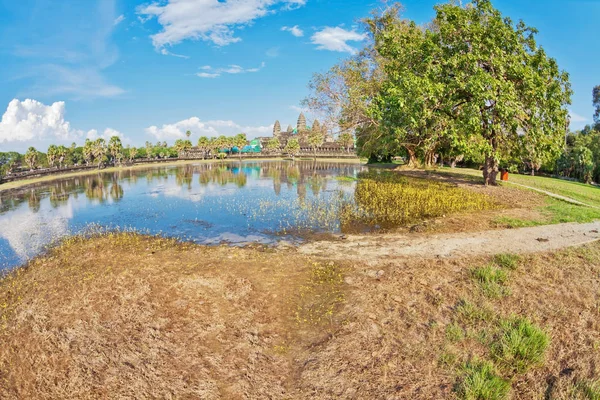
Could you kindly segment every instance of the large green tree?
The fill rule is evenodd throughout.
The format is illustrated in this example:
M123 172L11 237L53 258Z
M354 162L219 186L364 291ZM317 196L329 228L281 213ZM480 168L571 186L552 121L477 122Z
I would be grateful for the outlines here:
M520 22L516 25L494 8L489 0L475 0L464 6L453 3L436 6L435 32L434 39L440 49L439 81L444 85L445 108L453 117L454 132L459 132L467 138L484 139L474 141L485 157L483 176L486 184L495 184L500 161L507 158L523 139L537 154L536 159L558 157L568 125L568 114L567 107L572 93L567 73L560 70L555 60L549 57L535 42L536 30Z

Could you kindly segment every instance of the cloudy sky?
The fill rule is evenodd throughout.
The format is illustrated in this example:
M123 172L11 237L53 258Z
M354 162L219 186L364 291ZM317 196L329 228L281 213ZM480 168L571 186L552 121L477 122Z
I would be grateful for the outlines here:
M51 143L81 143L87 138L122 136L126 143L141 145L147 140L172 142L189 129L196 136L245 132L252 137L269 133L276 118L285 126L296 122L300 100L307 94L306 85L312 73L326 70L338 60L356 51L361 46L363 35L355 22L383 3L376 1L340 0L63 0L0 0L0 151L24 149L31 145L44 149ZM540 30L539 41L571 76L575 94L571 109L573 126L579 128L592 120L591 88L599 83L600 45L597 39L597 18L600 13L600 1L516 0L497 0L495 5L515 20L521 18ZM433 1L405 0L406 17L423 23L433 16Z

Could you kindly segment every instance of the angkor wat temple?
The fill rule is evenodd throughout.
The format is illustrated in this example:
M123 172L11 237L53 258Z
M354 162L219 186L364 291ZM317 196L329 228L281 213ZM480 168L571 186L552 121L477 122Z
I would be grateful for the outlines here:
M259 137L260 142L262 147L265 148L269 139L276 138L280 141L281 149L285 147L288 141L292 138L297 138L301 148L301 152L314 152L308 142L308 138L311 132L316 130L321 131L324 141L319 150L323 152L345 152L342 146L335 142L334 138L328 130L326 125L322 124L317 120L314 121L312 127L307 125L306 118L302 112L298 117L296 129L289 125L285 131L282 131L279 120L275 121L273 129L273 135L270 137Z

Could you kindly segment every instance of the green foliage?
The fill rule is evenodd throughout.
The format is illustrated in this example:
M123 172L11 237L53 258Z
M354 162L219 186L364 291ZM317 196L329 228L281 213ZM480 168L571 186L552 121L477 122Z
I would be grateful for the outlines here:
M297 138L293 138L289 139L283 151L291 157L296 157L300 152L300 146L299 142Z
M596 130L600 130L600 85L593 87L592 96L592 101L594 108L594 113L593 117L596 124Z
M26 163L29 167L30 169L34 169L36 167L38 159L38 152L34 147L30 147L27 151L24 156L24 159Z
M479 267L472 270L471 274L484 294L488 297L493 298L498 298L508 294L508 290L504 285L508 279L507 273L503 270L494 266L488 265L487 266Z
M466 364L463 368L461 381L457 385L456 390L458 397L465 400L498 400L507 399L510 391L510 382L501 378L497 373L496 369L490 362L484 361L475 361Z
M516 270L520 261L520 257L515 254L504 253L502 254L498 254L494 256L493 260L495 264L502 268L510 270Z
M401 17L401 5L394 5L364 21L371 40L363 51L335 66L327 74L317 74L310 83L311 95L304 103L312 109L320 111L336 122L343 132L356 132L359 154L374 160L388 159L392 156L406 154L410 165L415 165L418 158L431 167L440 151L452 160L468 156L478 160L483 156L485 182L494 184L500 163L516 157L537 169L542 165L553 163L561 151L566 127L571 94L569 78L535 41L536 30L520 22L516 25L494 8L489 0L474 0L463 5L459 2L451 2L435 6L436 17L425 28Z
M514 317L500 322L500 330L497 338L492 347L492 356L497 363L507 370L514 373L523 373L527 371L531 368L542 363L544 359L546 350L550 342L549 336L544 331L527 320L523 318Z
M405 177L395 173L377 171L360 174L355 193L356 208L347 210L346 221L350 222L358 220L370 224L379 224L387 226L403 225L429 218L441 217L453 213L482 210L493 208L494 204L484 195L460 188L447 183L436 182L429 180Z
M279 151L281 147L280 141L277 137L273 137L267 142L266 149L268 153L275 153Z

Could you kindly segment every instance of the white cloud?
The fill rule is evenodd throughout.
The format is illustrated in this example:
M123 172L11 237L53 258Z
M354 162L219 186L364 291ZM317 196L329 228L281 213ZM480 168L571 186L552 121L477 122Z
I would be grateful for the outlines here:
M164 48L163 47L160 51L160 53L164 55L168 55L176 57L185 59L189 59L190 57L185 55L181 55L179 54L173 53Z
M118 25L126 19L124 15L121 15L119 16L114 20L113 25L116 26Z
M182 139L186 137L185 133L189 130L195 137L204 136L215 137L221 135L233 135L241 132L245 133L250 137L262 136L271 133L274 126L259 126L255 127L247 126L243 126L229 120L214 120L203 122L197 116L171 124L165 124L161 127L151 126L145 129L146 133L159 140L171 140Z
M93 129L87 132L86 137L87 139L94 140L101 138L105 139L106 141L110 140L111 137L116 136L123 140L125 139L124 135L120 132L114 129L110 128L106 128L102 134L100 135L97 130Z
M587 118L577 114L571 110L569 112L570 119L572 123L583 123L588 122L588 119Z
M122 133L111 128L105 129L101 135L94 129L87 132L72 128L71 123L65 119L66 111L65 101L56 102L51 105L46 105L36 100L28 99L21 101L15 98L9 104L0 122L0 143L7 143L1 147L10 147L15 150L19 151L29 146L37 147L43 151L48 144L68 144L74 141L79 143L85 138L94 139L102 137L108 140L113 136L118 136L125 142L130 142Z
M49 106L43 104L35 100L29 99L22 101L15 99L9 103L0 123L0 142L28 141L37 140L48 138L69 139L72 134L69 122L65 120L65 102L56 102Z
M266 66L266 62L262 62L260 67L252 68L244 68L238 65L230 65L224 68L218 68L214 69L210 66L204 66L199 69L211 72L204 72L196 73L196 76L203 78L216 78L224 74L234 74L253 73L259 71Z
M202 73L197 73L196 75L201 78L207 78L212 79L216 78L220 76L220 74L216 73L212 73L200 72Z
M304 36L304 32L297 26L299 25L294 25L296 26L290 27L285 26L281 28L282 31L286 31L290 32L293 36L298 37L302 37Z
M322 30L314 34L311 38L311 43L318 45L317 50L325 50L341 52L346 52L354 54L358 51L352 47L346 42L353 41L362 41L366 39L366 35L358 33L355 30L349 31L339 27L327 27Z
M137 8L137 13L141 16L147 18L156 17L163 30L151 36L154 45L157 49L177 44L187 39L210 41L218 46L224 46L242 40L234 36L235 30L249 25L258 19L276 11L278 6L288 9L296 8L305 4L305 0L167 0L167 2L157 2Z

